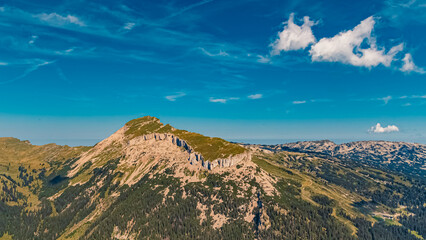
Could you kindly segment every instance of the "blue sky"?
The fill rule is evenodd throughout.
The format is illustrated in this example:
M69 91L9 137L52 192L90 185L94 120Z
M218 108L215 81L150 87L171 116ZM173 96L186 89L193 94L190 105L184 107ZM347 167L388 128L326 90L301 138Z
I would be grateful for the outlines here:
M426 143L426 1L415 0L403 1L285 1L243 0L144 1L15 0L0 2L0 136L13 136L39 144L51 142L74 145L91 144L106 137L131 119L146 115L158 116L162 121L178 127L212 136L255 142L283 142L297 140L329 139L341 142L356 140L378 139Z

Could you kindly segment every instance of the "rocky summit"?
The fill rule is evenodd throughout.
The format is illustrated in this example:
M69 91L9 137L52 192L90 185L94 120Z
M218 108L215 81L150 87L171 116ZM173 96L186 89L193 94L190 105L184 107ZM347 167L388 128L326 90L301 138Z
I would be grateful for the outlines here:
M38 146L13 138L0 138L0 239L390 239L424 239L426 235L425 146L419 144L373 141L336 144L330 141L304 142L276 145L248 145L234 143L175 128L154 117L147 116L130 121L109 137L91 147L71 147L52 144Z

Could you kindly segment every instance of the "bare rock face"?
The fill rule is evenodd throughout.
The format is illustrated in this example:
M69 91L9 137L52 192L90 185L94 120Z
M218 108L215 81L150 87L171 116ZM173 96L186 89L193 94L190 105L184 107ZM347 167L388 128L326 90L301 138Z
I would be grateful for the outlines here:
M240 154L221 159L214 160L212 164L213 168L218 167L228 167L233 166L245 159L250 159L250 157L251 155L247 152Z
M88 161L93 164L100 163L113 159L120 158L121 165L133 166L138 166L137 175L143 170L147 170L147 166L154 163L149 159L157 159L153 162L162 161L166 161L178 163L185 163L189 162L191 165L198 166L204 169L209 170L228 167L235 165L244 159L249 160L251 156L248 151L241 154L233 155L226 158L221 158L210 161L205 160L201 153L197 152L185 141L170 133L152 133L130 138L124 134L128 128L125 126L106 139L100 142L89 151L83 154L74 164L73 168L68 174L70 177L75 175Z
M169 133L152 133L138 137L146 141L165 141L170 142L175 145L182 148L189 154L188 161L193 165L200 165L207 170L211 170L218 167L222 168L225 167L229 167L235 165L244 159L249 159L251 155L247 152L240 154L231 156L224 158L216 159L210 162L205 160L201 154L194 151L194 150L186 141L182 140L174 135Z

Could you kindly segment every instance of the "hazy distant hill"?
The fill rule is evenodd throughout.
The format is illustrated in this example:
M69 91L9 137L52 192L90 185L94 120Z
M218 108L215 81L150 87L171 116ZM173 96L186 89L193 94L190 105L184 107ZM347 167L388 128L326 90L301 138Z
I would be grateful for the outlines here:
M73 147L53 145L33 146L29 142L11 138L0 138L0 235L4 239L256 239L421 239L426 236L425 197L425 182L422 170L413 170L409 173L383 169L383 164L416 168L424 167L425 146L402 143L366 142L337 145L328 141L270 146L250 145L244 146L182 130L161 123L159 119L152 117L143 117L129 122L115 133L92 147Z

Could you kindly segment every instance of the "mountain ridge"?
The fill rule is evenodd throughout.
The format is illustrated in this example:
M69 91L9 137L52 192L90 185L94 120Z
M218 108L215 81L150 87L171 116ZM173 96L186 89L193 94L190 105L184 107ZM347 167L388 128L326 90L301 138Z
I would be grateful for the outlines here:
M318 153L334 157L356 160L362 163L369 163L374 164L377 166L386 166L396 171L402 170L408 173L412 172L413 174L424 175L426 171L426 145L423 144L391 141L360 141L338 144L328 140L324 140L322 141L306 141L273 145L259 145L261 148L273 151L292 151L303 152Z
M38 146L16 139L0 139L0 237L11 236L15 239L230 239L373 239L418 239L426 234L423 230L425 180L416 176L380 168L370 162L361 165L355 160L303 152L274 149L270 146L240 145L217 138L208 137L162 124L158 118L144 117L130 121L110 136L92 147L71 147L52 144ZM216 167L206 168L205 162L216 163ZM208 156L209 160L197 158L196 153L200 156Z

